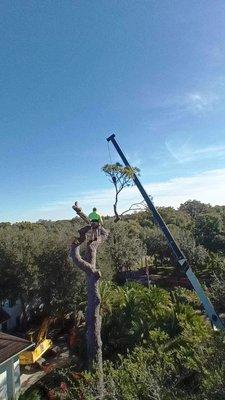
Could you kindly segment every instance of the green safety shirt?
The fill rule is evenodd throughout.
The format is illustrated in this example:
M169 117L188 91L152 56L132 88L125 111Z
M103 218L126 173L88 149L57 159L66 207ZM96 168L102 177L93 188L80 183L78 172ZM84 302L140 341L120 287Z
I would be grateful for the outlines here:
M102 219L101 215L94 211L89 214L89 219L92 220L90 221L95 220L102 223Z

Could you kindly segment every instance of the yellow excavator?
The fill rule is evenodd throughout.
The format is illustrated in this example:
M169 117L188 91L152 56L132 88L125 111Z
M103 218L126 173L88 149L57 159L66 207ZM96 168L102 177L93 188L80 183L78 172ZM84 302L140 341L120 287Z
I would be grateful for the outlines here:
M34 337L36 331L32 331L28 332L28 334L30 341L35 342L35 347L33 350L25 351L19 355L19 360L21 365L26 365L33 364L49 349L53 346L51 339L47 339L47 335L49 326L52 322L53 318L45 318L40 327L37 336L36 341Z

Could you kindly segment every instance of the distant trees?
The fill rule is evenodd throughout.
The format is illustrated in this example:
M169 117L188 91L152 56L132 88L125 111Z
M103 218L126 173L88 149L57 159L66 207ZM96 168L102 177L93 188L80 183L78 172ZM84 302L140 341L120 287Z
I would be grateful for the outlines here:
M220 250L225 251L225 242L223 232L223 223L222 219L220 215L214 211L212 211L199 215L196 220L195 233L198 242L203 245L210 250L215 251Z
M83 225L77 217L69 221L40 221L36 223L20 223L14 224L0 223L0 300L20 298L25 310L28 304L42 304L44 309L52 313L61 309L72 310L83 296L82 274L77 271L75 273L68 263L67 254L68 245ZM225 206L219 206L213 207L196 201L189 201L181 205L177 211L171 207L160 207L159 210L188 259L200 278L209 285L214 279L215 274L222 277L224 269L223 262L225 251ZM152 257L154 266L174 268L175 264L170 250L159 228L155 225L150 212L146 211L140 211L126 216L115 225L112 218L105 219L105 227L110 230L110 235L105 245L99 249L97 256L97 262L102 272L103 279L112 279L118 271L138 268L139 261L146 255ZM70 290L73 284L74 291ZM67 285L71 281L72 285Z
M46 225L42 223L30 224L32 223L21 223L8 226L9 225L0 226L0 297L1 301L8 299L13 301L20 299L22 304L24 317L28 317L27 313L27 309L37 308L44 313L56 315L63 312L68 312L75 309L75 303L78 298L79 288L81 278L77 279L77 273L73 271L68 262L68 252L67 241L70 234L65 235L64 229L61 229L51 222Z
M202 203L200 201L194 200L189 200L184 203L180 205L179 210L180 211L184 212L190 216L191 218L196 219L200 214L208 212L211 208L211 205Z
M224 230L225 224L225 215L224 206L217 206L213 207L209 204L205 204L195 200L190 200L179 206L179 211L190 216L192 220L192 229L197 243L202 245L211 251L220 251L225 252L225 234Z
M168 226L175 225L184 229L189 229L193 227L193 222L192 218L190 214L182 210L181 206L179 210L176 210L172 207L158 207L157 209L164 220L165 222Z
M211 282L210 293L212 298L222 310L224 310L225 298L225 259L224 255L213 253L210 254L208 269L211 276Z
M146 228L142 230L141 237L146 246L147 251L147 255L154 257L154 263L156 267L170 266L175 268L176 264L174 257L170 248L166 240L161 232L157 226L150 228ZM175 225L171 225L170 228L171 232L182 250L190 263L197 271L201 271L205 265L208 255L207 250L201 245L197 245L193 234L191 231L183 229Z
M190 264L198 275L203 277L205 270L207 266L208 258L209 254L205 247L197 243L193 234L191 231L180 228L173 226L171 230L175 238L181 249L187 258Z
M102 318L103 363L104 373L104 389L102 395L103 400L136 399L175 400L202 400L223 399L225 394L224 332L212 332L209 322L201 313L200 304L194 292L180 288L169 291L153 286L147 288L137 284L119 286L115 284L116 271L139 268L141 258L147 254L152 266L158 265L157 274L164 276L175 272L175 263L169 247L148 211L143 211L125 216L115 224L109 216L103 225L111 232L104 246L99 247L93 258L102 273L102 284L96 290L92 310L96 307ZM73 275L74 271L67 259L66 243L70 243L82 225L76 218L70 221L42 221L38 224L1 224L0 229L0 286L2 298L19 293L26 299L39 298L51 312L71 309L71 305L78 307L82 284L83 274ZM225 206L214 207L195 201L187 201L177 211L171 207L159 207L160 212L200 280L207 286L207 292L215 303L218 311L224 312L225 292ZM54 386L58 382L68 385L65 396L68 400L78 398L93 400L99 398L99 371L76 373L71 369L60 371L56 379L48 380ZM78 246L81 258L85 261L85 249L92 251L90 244L83 248ZM95 278L99 285L100 271L93 271ZM59 398L62 393L59 386L55 391ZM84 292L81 296L84 304L86 299ZM99 296L101 296L101 311L99 307Z
M38 268L35 257L37 253L36 233L37 233L35 225L27 224L18 225L12 226L7 226L0 229L0 296L2 301L8 298L14 301L20 298L24 313L27 303L32 302L38 287Z
M78 308L80 299L80 294L85 292L84 284L82 288L82 278L79 273L72 265L68 258L68 247L63 243L55 238L56 239L50 238L44 244L41 252L37 258L37 262L39 274L39 280L40 284L39 289L40 303L43 304L43 313L48 314L61 316L64 317L65 313L74 312Z
M110 224L110 235L105 247L109 256L111 257L113 267L115 272L124 271L132 269L135 265L146 253L146 249L144 244L140 238L140 228L137 224L130 222L124 221L120 221L116 224Z

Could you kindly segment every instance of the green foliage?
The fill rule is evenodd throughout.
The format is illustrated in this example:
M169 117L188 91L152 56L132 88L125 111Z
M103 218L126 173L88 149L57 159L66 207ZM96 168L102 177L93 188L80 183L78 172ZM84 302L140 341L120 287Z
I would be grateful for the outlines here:
M38 286L38 268L35 259L38 249L38 241L36 241L36 234L40 230L33 224L26 224L24 223L16 226L7 226L0 229L0 286L1 300L3 301L7 298L14 300L21 298L25 302L31 301Z
M19 400L43 400L43 397L38 389L34 389L29 391L24 393L24 394L19 396Z
M190 341L194 339L189 352L195 352L195 344L199 345L198 339L201 341L207 338L210 331L210 327L201 316L197 315L195 310L189 304L188 294L192 301L198 302L189 292L181 291L177 290L172 298L168 291L155 287L148 289L138 284L129 284L123 287L118 287L111 284L104 284L102 287L102 312L103 316L102 331L103 348L106 355L125 354L136 346L149 344L149 332L159 329L172 340L171 346L175 337L176 339L186 343L185 350Z
M103 400L128 399L163 399L167 400L178 399L207 400L224 398L218 396L223 390L223 380L225 376L224 355L225 348L222 335L214 337L209 325L192 307L189 302L196 304L196 300L190 291L177 289L175 298L171 299L168 293L164 290L155 288L148 290L136 284L123 287L119 287L111 283L103 283L101 287L102 301L103 327L108 333L107 344L111 344L108 354L113 361L105 361L104 366L105 386ZM83 377L79 382L71 383L68 399L76 398L79 394L85 400L97 399L97 373L89 374L85 373ZM118 355L116 359L111 356L112 352L125 350L123 355ZM120 347L122 341L125 347ZM106 345L104 338L102 342Z
M82 290L83 279L80 273L73 269L68 260L68 249L66 244L69 243L69 238L74 237L74 230L78 230L79 224L75 225L73 221L71 223L67 222L55 223L43 221L40 223L20 223L12 225L4 224L0 226L0 296L2 301L8 299L13 300L20 299L25 311L27 304L31 310L31 307L43 304L43 308L46 313L52 313L56 315L59 313L68 312L75 309L75 303L79 304L78 298L83 297Z
M207 212L211 209L211 205L202 203L200 201L194 200L189 200L184 203L180 205L179 210L187 214L192 218L195 219L201 214L203 214Z
M118 186L118 190L122 189L122 188L130 186L133 184L132 179L134 175L134 174L139 175L140 171L137 167L131 167L123 166L118 162L114 164L107 164L102 167L103 172L109 177L111 182L115 185L115 181L116 182Z
M81 273L73 267L72 263L69 262L68 257L68 248L60 241L49 239L43 246L42 251L37 260L39 271L39 279L41 283L39 290L41 301L44 305L44 313L56 315L62 315L66 312L73 312L79 304L79 300L82 294L82 284ZM83 281L83 289L85 285Z
M82 274L73 274L67 266L67 251L66 247L82 225L82 221L76 218L70 221L46 221L42 220L37 223L29 223L25 222L14 224L0 223L0 300L21 298L24 305L40 302L40 296L48 306L50 302L45 295L46 287L50 288L49 297L51 296L55 299L52 304L60 304L62 296L62 288L59 283L65 271L70 271L68 278L74 285L81 298L84 285ZM221 295L216 295L215 289L219 282L215 275L221 280L225 274L224 256L225 246L225 207L218 206L214 207L195 201L188 201L175 210L171 207L161 207L159 210L201 281L208 285L213 283L213 291L216 298L221 301ZM108 240L101 248L98 253L97 263L102 272L103 279L108 280L115 278L118 271L136 269L143 256L148 255L154 267L159 267L164 275L175 271L175 262L167 243L161 233L158 227L154 226L151 214L147 211L143 211L131 215L116 224L109 217L104 224L111 232ZM65 304L69 304L70 290L68 290L68 296ZM74 304L75 298L72 294L71 304ZM66 278L62 282L67 286Z
M194 291L179 287L172 291L171 294L174 304L175 302L179 303L192 305L191 306L195 309L199 309L200 305L200 302L197 295Z
M225 268L224 271L219 274L213 276L213 279L210 290L212 299L218 303L220 305L224 305L225 303Z
M152 331L149 335L150 339L148 346L143 347L135 347L133 351L126 356L120 356L116 363L106 361L104 364L104 374L105 386L103 400L115 400L119 399L124 400L153 399L168 400L183 399L202 400L223 399L224 391L224 345L222 336L206 338L200 342L194 340L195 351L190 350L191 333L188 328L189 342L185 344L185 340L181 338L179 342L171 342L167 334L159 330ZM92 374L88 373L83 373L83 378L74 383L70 377L70 371L65 371L63 375L69 387L67 399L81 398L85 400L92 400L97 399L97 391L98 377L97 372Z
M210 212L200 215L196 220L196 236L199 243L203 245L210 250L214 251L221 250L225 251L225 237L223 233L223 223L221 215L218 213L212 212L208 213Z
M146 247L148 256L154 256L156 265L168 264L169 261L171 256L171 252L168 246L166 241L158 227L152 227L154 228L150 228L148 227L143 229L141 233L141 237Z
M167 225L175 225L179 227L182 227L182 229L189 229L193 227L193 222L191 216L187 213L181 210L176 210L172 207L158 207L157 209Z
M116 217L115 222L119 221L120 219L117 209L118 199L118 197L120 193L124 188L132 186L134 184L133 180L134 174L139 175L140 171L139 169L135 167L131 167L123 166L119 163L118 162L114 164L108 164L104 165L102 169L113 185L115 189L115 198L114 205L113 205L115 217Z
M167 244L149 212L144 211L131 215L116 224L109 217L104 225L111 230L108 240L98 253L97 265L102 272L103 280L101 287L102 303L102 328L103 350L106 361L104 366L105 378L105 389L104 400L114 399L201 400L220 400L225 398L225 343L223 333L213 333L209 324L199 313L199 302L194 292L179 288L171 292L155 287L148 289L137 284L131 284L120 287L110 281L119 270L135 269L142 257L147 254L162 274L174 272L175 263ZM77 309L85 298L84 290L85 286L83 275L71 266L68 260L67 245L76 234L82 223L77 218L70 221L40 221L36 224L28 223L12 224L0 223L0 300L21 298L25 306L41 302L50 314L67 312ZM175 210L171 207L164 207L159 210L201 281L205 283L212 298L220 310L224 312L225 296L225 206L214 207L195 201L188 201ZM65 399L83 398L83 400L94 400L97 396L97 373L83 375L83 379L74 383L72 371L66 371L60 376L69 386L68 393L63 394ZM30 399L40 398L37 390ZM60 388L57 392L61 396Z
M190 264L199 277L205 278L207 277L208 261L208 252L204 246L197 244L193 234L188 230L184 230L175 226L170 229L180 247L187 259Z
M126 270L130 270L146 253L145 247L140 238L139 235L140 230L137 224L126 221L120 221L116 224L114 223L109 225L110 233L109 238L105 244L105 248L107 253L111 260L115 272L120 271Z

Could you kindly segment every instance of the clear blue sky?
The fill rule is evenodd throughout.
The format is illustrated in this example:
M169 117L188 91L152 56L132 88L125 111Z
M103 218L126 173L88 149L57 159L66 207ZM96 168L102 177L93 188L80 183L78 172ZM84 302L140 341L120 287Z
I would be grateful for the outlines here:
M85 1L10 1L4 0L0 3L0 143L1 221L72 218L71 202L79 199L87 212L95 204L105 213L111 211L112 197L110 184L100 170L102 165L109 161L105 137L114 131L131 162L142 169L142 180L154 198L155 204L174 205L193 197L214 204L225 204L225 2L221 0L214 2L210 0L116 1L111 0ZM137 198L136 191L130 190L123 197L121 207ZM119 158L112 152L113 162Z

